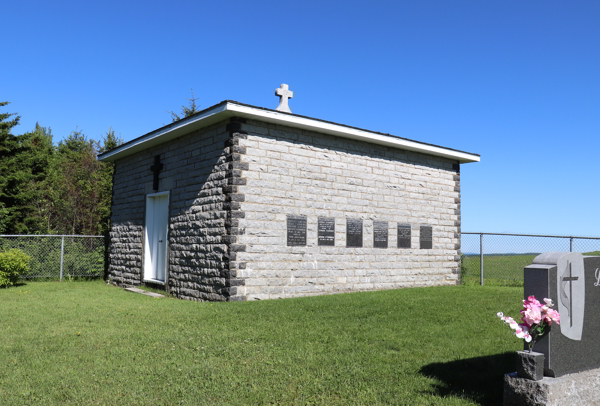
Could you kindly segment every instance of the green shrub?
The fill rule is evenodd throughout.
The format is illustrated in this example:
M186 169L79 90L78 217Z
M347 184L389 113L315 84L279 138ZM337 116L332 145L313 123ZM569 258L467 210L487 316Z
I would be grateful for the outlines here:
M26 274L27 273L30 257L19 249L10 249L10 250L0 253L0 287L4 287L14 285L22 274Z

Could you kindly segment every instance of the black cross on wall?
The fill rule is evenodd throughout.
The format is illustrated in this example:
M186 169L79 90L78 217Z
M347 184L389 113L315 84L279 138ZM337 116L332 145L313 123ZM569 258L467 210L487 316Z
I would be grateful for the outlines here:
M154 173L153 180L153 190L158 191L159 185L159 175L160 171L164 168L164 164L160 163L160 155L158 155L154 157L154 163L150 168L150 170Z
M564 282L568 282L569 284L569 291L570 289L569 299L570 303L569 304L569 313L570 325L572 328L573 322L573 312L572 305L573 307L572 288L572 282L577 280L580 278L576 277L572 277L572 271L571 264L569 261L569 276L567 277L562 277L562 281Z

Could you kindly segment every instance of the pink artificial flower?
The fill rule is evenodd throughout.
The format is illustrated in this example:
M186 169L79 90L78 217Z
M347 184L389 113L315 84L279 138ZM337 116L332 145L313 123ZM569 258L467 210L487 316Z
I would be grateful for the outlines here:
M540 306L531 306L525 310L522 311L522 321L526 323L529 326L540 323L542 319L541 308Z
M522 339L529 344L531 350L536 340L541 337L547 332L544 330L545 326L549 326L554 322L560 325L560 315L556 310L552 309L553 303L551 299L547 298L544 299L544 304L540 303L533 295L523 301L523 309L520 313L522 323L517 323L513 318L506 316L501 312L497 312L497 316L514 330L517 337ZM533 336L530 331L534 332Z
M521 324L520 324L517 329L516 328L515 335L519 338L523 338L526 342L530 342L532 338L530 334L529 335L529 330L528 326Z
M552 309L548 309L547 313L547 317L546 315L545 319L549 326L550 325L554 322L557 324L560 324L560 315L557 311Z
M537 307L541 307L541 303L532 295L533 296L529 296L528 299L523 301L526 308L527 307L533 307L533 306Z

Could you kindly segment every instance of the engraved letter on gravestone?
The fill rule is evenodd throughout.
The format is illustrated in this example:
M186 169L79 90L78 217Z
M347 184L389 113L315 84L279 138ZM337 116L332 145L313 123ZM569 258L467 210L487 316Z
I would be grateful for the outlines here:
M327 217L318 217L318 246L335 246L335 219Z
M420 249L432 249L432 227L430 226L422 226L424 225L420 226Z
M411 248L411 224L405 224L399 223L397 229L398 227L397 248Z
M374 238L373 243L374 248L388 248L388 221L373 221L373 234Z
M306 246L307 224L307 220L306 216L287 215L287 246Z
M347 226L346 247L363 247L363 230L362 232L363 225L363 221L355 219L347 219Z

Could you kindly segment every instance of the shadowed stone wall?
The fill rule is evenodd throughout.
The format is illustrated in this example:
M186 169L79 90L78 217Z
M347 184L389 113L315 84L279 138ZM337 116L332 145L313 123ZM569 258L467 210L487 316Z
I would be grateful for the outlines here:
M235 299L235 290L230 284L241 283L230 270L229 233L237 231L231 229L230 185L237 174L233 172L232 154L234 134L229 128L230 124L223 122L138 153L117 161L114 181L112 226L110 247L109 280L119 285L132 286L141 284L143 279L143 240L145 201L146 195L154 192L152 188L153 173L150 168L154 161L154 156L159 155L164 167L160 174L159 191L170 191L169 215L168 276L168 291L177 297L195 300L211 300L218 301Z

